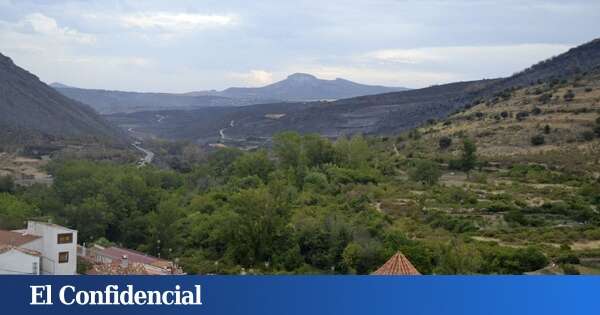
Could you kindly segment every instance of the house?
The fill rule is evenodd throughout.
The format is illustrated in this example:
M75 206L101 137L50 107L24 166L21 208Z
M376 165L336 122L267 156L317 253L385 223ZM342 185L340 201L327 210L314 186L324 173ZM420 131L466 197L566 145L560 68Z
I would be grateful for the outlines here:
M27 271L23 274L34 274L33 270L38 270L35 274L56 275L72 275L76 274L77 268L77 244L77 231L58 225L46 222L28 221L26 229L11 231L0 230L0 270L0 274L8 274L10 270L13 273ZM20 268L14 269L15 264L20 265ZM3 268L9 271L2 271Z
M120 275L124 274L137 275L180 275L184 274L181 268L171 261L155 257L136 251L114 246L106 247L95 245L89 248L80 247L79 256L92 265L86 274L91 274Z
M40 259L41 253L9 245L0 245L0 274L21 275L40 275Z
M387 262L374 272L370 275L421 275L420 273L412 264L401 252L398 252L390 258Z

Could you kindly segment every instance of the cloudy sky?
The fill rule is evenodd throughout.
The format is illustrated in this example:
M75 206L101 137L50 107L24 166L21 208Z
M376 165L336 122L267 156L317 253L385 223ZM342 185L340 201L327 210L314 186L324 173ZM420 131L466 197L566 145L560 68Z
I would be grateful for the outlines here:
M111 0L84 1L0 0L0 53L8 55L19 65L38 75L45 82L58 82L81 87L144 91L180 92L241 86L259 86L279 80L294 72L306 72L328 79L340 77L364 83L417 88L447 82L506 76L539 61L600 36L600 0L547 1L427 0L249 0L143 1Z

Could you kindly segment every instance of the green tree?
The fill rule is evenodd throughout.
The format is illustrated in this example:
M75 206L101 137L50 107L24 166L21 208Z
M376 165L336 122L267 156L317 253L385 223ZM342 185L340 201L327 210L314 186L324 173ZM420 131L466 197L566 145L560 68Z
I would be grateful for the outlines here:
M15 185L13 177L8 175L6 176L0 176L0 193L10 193L14 192L15 188Z
M260 151L248 153L242 155L235 161L233 166L235 175L240 177L244 177L256 175L260 178L265 182L267 181L270 171L271 172L275 169L275 165L269 158L266 151L260 149Z
M411 180L429 185L435 185L439 180L442 174L439 168L437 163L427 160L417 160L414 166L409 173Z
M356 135L349 139L343 137L337 140L334 146L338 156L339 164L345 167L356 168L364 167L369 159L371 158L372 152L365 138L361 135Z
M476 166L477 162L477 157L476 152L477 148L475 143L469 138L463 138L463 150L461 158L461 165L463 170L468 173Z
M0 229L13 229L22 228L27 220L39 215L39 210L33 206L21 200L14 196L7 193L0 193Z

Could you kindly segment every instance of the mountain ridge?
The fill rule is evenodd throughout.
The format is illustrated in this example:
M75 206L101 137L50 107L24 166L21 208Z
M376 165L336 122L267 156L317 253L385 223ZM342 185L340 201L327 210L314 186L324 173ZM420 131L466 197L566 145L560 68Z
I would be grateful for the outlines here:
M339 78L332 80L319 79L314 75L303 73L293 73L283 80L261 87L250 88L246 87L233 87L220 91L213 90L182 93L170 93L138 92L100 89L88 89L73 87L57 82L50 84L58 91L66 96L87 104L103 114L111 114L121 112L125 113L138 111L175 109L184 110L218 106L241 106L265 103L328 100L387 92L408 90L404 88L398 88L370 85L365 85Z
M37 76L18 66L8 57L0 53L0 113L0 128L3 132L0 138L1 143L25 144L60 140L96 141L121 142L125 136L120 130L106 121L91 108L83 104L66 97L41 81Z
M432 86L427 88L342 99L329 102L300 102L293 106L286 104L272 104L252 105L245 108L217 109L210 112L211 120L206 119L208 112L197 110L184 113L160 113L171 117L158 129L146 123L143 113L121 117L109 117L114 121L121 123L139 124L146 132L177 139L181 138L212 141L218 138L219 128L226 128L225 132L229 137L239 139L257 138L266 139L277 133L289 130L298 131L302 133L319 133L330 138L359 133L379 135L390 135L416 127L430 120L441 119L459 110L486 101L501 98L512 90L523 86L535 84L539 81L557 81L600 68L600 40L593 40L570 50L560 55L541 62L511 76L504 78L459 82ZM211 128L198 127L199 122L206 124ZM232 120L236 121L234 126L228 126Z

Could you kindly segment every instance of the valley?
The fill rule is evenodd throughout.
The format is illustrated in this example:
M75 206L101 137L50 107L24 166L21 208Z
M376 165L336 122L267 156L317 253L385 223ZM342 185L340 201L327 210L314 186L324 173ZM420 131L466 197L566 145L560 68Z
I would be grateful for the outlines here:
M198 92L176 96L177 103L196 98L251 100L248 104L174 104L173 95L136 95L126 92L114 103L89 99L91 91L78 91L78 99L102 109L103 115L54 91L7 60L1 106L15 119L6 119L0 174L0 229L17 229L28 218L50 220L77 230L81 238L93 243L117 245L177 261L188 274L370 274L400 250L421 274L600 274L600 40L594 40L505 78L458 82L411 90L391 91L385 87L359 86L345 80L321 80L306 74L293 74L285 80L261 88L227 89L214 96ZM52 100L58 116L49 115L49 128L27 120L31 117L44 117L46 100ZM350 86L363 93L346 97L330 94ZM102 91L103 99L119 94L114 91ZM126 103L128 97L138 98L139 103ZM69 87L57 86L66 96ZM46 183L21 181L51 179ZM35 104L17 108L12 104ZM366 90L383 92L369 95Z

